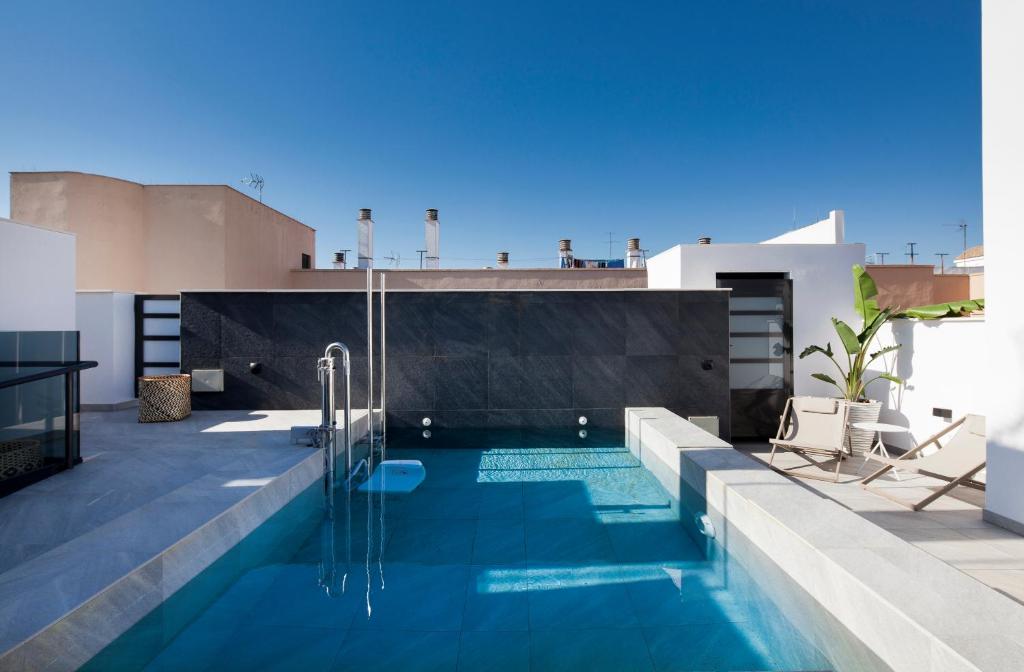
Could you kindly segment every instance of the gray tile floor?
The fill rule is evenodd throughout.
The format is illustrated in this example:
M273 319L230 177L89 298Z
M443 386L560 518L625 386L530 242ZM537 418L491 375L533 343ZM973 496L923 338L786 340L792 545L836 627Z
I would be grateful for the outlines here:
M863 489L859 481L870 474L875 463L870 463L860 471L863 459L856 458L843 462L838 483L798 478L795 481L851 510L895 535L1019 602L1024 603L1024 537L982 520L985 493L962 487L929 505L925 510L917 512ZM942 484L939 480L919 475L901 474L899 482L887 474L873 483L898 497L915 500L930 494ZM831 476L831 470L827 473L809 465L799 456L786 452L777 453L775 463L783 468L799 467L795 471ZM764 443L737 443L737 448L764 462L768 461L770 446ZM824 465L826 469L835 470L833 463Z
M108 413L82 413L81 420L82 464L0 499L0 653L22 640L26 633L25 609L31 607L32 620L44 625L80 604L313 454L313 449L289 444L289 430L292 425L316 425L319 419L318 411L198 412L178 423L138 424L135 409Z

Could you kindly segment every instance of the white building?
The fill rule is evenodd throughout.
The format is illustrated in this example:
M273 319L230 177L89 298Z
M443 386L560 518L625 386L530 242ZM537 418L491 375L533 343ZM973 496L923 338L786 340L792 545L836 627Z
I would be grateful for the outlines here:
M733 289L730 305L730 386L732 390L733 436L740 437L774 432L786 397L793 395L835 395L835 388L810 376L816 372L828 372L830 365L823 356L799 360L798 354L809 345L833 342L834 348L840 345L830 320L831 316L855 324L858 318L853 306L852 265L865 263L865 245L845 243L843 211L833 211L826 219L760 243L678 245L647 260L649 288L708 289L727 286Z

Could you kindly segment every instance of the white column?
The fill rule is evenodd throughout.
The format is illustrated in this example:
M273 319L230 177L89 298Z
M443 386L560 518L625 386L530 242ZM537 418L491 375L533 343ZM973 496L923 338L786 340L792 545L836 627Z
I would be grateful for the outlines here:
M987 391L986 408L988 445L986 519L1024 533L1024 363L1024 299L1021 294L1019 265L1024 249L1024 213L1019 206L1024 185L1024 48L1024 3L1019 0L982 0L982 138L987 349L987 353L964 353L968 356L987 357Z

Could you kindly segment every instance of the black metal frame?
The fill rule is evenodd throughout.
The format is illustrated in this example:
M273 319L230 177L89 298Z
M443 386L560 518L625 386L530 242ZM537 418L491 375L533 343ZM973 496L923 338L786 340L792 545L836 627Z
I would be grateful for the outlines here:
M135 378L137 379L144 374L145 368L149 367L168 368L180 368L180 361L174 362L150 362L144 360L144 342L149 341L176 341L180 343L180 332L178 336L165 335L144 335L144 325L145 319L180 319L180 313L169 313L163 312L145 313L145 300L169 300L180 301L180 295L174 294L137 294L134 298L135 332Z
M75 400L78 394L79 372L86 369L98 367L98 363L94 361L75 361L57 363L37 362L3 363L8 366L28 367L53 366L49 371L31 373L0 382L0 389L21 385L58 376L64 376L64 461L62 465L50 465L24 475L0 481L0 497L4 496L65 469L70 469L82 459L75 454Z
M782 299L783 326L781 335L783 340L783 356L762 358L730 358L730 363L758 363L762 364L783 363L783 388L779 390L730 390L732 405L732 427L733 437L754 436L764 438L772 435L776 428L775 421L793 393L794 380L793 363L793 330L792 281L786 272L770 273L717 273L717 287L731 289L731 297L750 297L777 296ZM776 406L779 412L767 411L763 423L752 417L744 417L743 409L752 405ZM730 341L734 338L763 338L780 335L772 332L729 332ZM780 311L752 310L730 310L729 315L778 315ZM768 419L773 419L772 426L768 425ZM752 433L751 428L762 426Z

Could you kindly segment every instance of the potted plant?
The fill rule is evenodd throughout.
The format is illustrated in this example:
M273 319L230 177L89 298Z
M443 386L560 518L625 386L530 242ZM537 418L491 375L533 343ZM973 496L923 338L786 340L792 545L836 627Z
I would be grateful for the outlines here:
M844 321L832 317L833 326L839 337L843 352L833 352L830 341L825 347L810 345L798 356L802 359L814 353L822 353L834 364L839 375L834 377L824 373L814 373L811 377L836 386L849 408L849 422L876 422L881 411L882 403L866 398L866 388L872 382L881 378L901 385L902 381L886 371L866 380L870 365L884 355L898 349L900 345L893 345L871 352L871 347L880 328L894 316L895 312L892 308L879 309L876 300L877 288L872 278L861 265L853 265L854 289L854 305L863 322L858 332ZM873 436L872 432L854 429L849 437L851 451L862 452L868 450ZM845 363L842 357L845 353Z
M854 264L852 271L854 282L854 308L863 320L858 332L841 320L831 318L843 349L842 353L833 352L830 341L824 348L816 345L809 346L798 356L802 359L814 353L822 353L834 364L839 375L835 378L823 373L811 374L814 378L836 386L849 408L849 422L877 422L882 406L881 402L868 399L866 395L867 385L881 378L902 386L902 380L886 371L866 379L871 364L886 354L898 350L900 345L890 345L871 352L872 345L881 327L893 318L904 317L927 319L962 316L984 308L983 299L915 307L901 311L893 308L879 309L876 298L878 292L875 282L863 267ZM853 452L863 452L870 449L873 432L853 429L848 437Z

